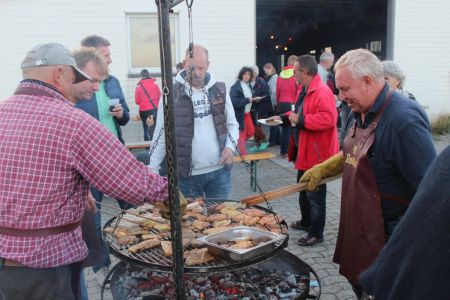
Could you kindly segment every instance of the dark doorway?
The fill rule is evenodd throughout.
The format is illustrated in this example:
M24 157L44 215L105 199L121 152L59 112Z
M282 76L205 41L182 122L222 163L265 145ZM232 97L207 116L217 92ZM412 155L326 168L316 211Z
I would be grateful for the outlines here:
M318 58L325 48L330 47L336 58L340 56L348 50L358 48L367 48L381 58L386 58L386 45L388 0L256 0L256 19L257 63L260 66L272 61L278 72L289 55L313 54Z

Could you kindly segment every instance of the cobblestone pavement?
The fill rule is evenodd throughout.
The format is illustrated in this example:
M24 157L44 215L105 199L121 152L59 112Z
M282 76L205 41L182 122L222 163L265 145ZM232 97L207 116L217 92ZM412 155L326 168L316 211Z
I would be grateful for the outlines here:
M322 294L320 299L328 300L341 299L356 299L351 287L345 278L338 273L338 266L332 262L339 222L340 195L341 181L337 180L327 184L327 210L325 230L323 243L310 247L301 247L295 242L306 233L297 230L289 229L289 245L287 250L292 253L311 266L319 275L322 286ZM258 166L258 172L257 177L259 185L266 191L296 183L296 171L291 163L278 157L271 160L259 161ZM232 170L232 190L231 199L236 200L255 193L250 189L250 176L243 164L237 163ZM288 224L299 219L300 215L297 193L270 202L273 210L284 218ZM100 288L90 268L85 271L88 288L89 300L95 300L100 299ZM436 147L439 153L450 144L450 135L436 138ZM269 151L278 155L279 147L269 147ZM103 299L112 299L110 292L106 291ZM113 199L106 198L108 204L117 204ZM104 215L103 221L108 220L110 216ZM114 258L112 262L118 262Z

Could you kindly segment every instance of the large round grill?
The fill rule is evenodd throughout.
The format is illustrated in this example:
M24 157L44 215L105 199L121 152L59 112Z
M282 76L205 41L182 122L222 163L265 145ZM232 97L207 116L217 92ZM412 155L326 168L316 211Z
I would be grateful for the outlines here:
M173 264L172 257L165 257L161 248L157 247L137 253L132 253L128 251L128 247L120 245L112 234L104 234L104 240L110 247L112 254L124 261L142 268L147 268L153 270L165 272L173 272ZM276 242L271 250L256 257L245 261L235 261L218 257L214 261L196 266L184 266L185 273L207 273L228 271L247 267L268 259L287 246L288 242L287 225L285 221L280 222L281 231L285 233L286 239ZM222 200L205 200L205 211L210 206L219 204L226 201ZM107 222L104 227L113 227L118 217L114 217ZM274 212L262 207L254 207L269 213ZM162 240L172 240L169 236ZM228 199L226 202L230 202Z

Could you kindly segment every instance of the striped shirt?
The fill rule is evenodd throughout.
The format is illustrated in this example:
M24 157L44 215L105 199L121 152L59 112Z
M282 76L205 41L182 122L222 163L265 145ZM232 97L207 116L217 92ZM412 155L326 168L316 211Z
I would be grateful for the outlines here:
M0 227L24 229L34 229L60 226L73 223L81 219L85 206L90 183L102 191L113 197L122 199L137 205L145 201L152 202L159 201L167 198L167 180L153 173L143 164L137 161L121 143L103 125L83 111L76 108L57 91L34 81L22 81L19 86L43 90L53 96L14 95L0 104ZM82 260L87 254L87 248L82 239L80 227L74 231L39 237L17 237L0 234L0 257L17 261L27 266L38 268L61 266Z

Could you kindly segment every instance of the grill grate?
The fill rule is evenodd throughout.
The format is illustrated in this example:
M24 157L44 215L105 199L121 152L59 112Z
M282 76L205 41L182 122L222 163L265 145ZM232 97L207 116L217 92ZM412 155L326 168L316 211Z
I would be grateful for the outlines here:
M126 262L137 266L159 271L164 272L173 272L173 264L172 257L165 257L161 248L157 247L140 252L135 254L128 251L127 246L123 246L117 243L115 237L111 234L103 234L105 242L110 246L111 253L120 259ZM226 271L245 268L268 259L286 247L288 242L287 225L283 220L280 224L281 231L286 235L286 239L275 243L273 249L267 253L247 261L239 262L218 257L212 262L194 266L184 266L185 273L210 273ZM207 210L211 206L225 202L232 202L229 200L205 200L205 208ZM104 226L104 228L112 226L116 223L117 217L112 217ZM256 206L254 207L272 214L273 212L263 207ZM170 237L162 239L165 240L170 240ZM159 232L151 229L155 233ZM188 249L192 249L190 246Z

